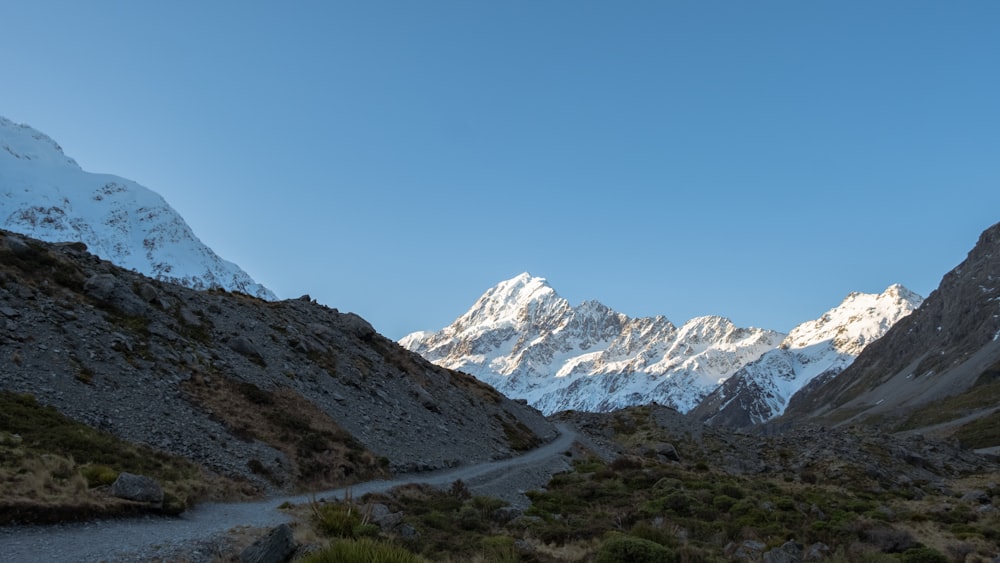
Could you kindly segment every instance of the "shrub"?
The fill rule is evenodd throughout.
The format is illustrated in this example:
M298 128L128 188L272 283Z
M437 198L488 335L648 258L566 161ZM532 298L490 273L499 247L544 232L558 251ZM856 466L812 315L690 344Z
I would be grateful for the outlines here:
M81 468L80 472L87 482L89 487L94 487L106 485L111 485L117 479L119 472L105 465L95 464L85 466Z
M948 563L948 557L933 549L925 547L918 547L909 549L902 553L901 560L905 563Z
M671 550L659 544L645 539L617 534L613 534L603 542L597 552L595 563L665 563L677 561L675 553Z

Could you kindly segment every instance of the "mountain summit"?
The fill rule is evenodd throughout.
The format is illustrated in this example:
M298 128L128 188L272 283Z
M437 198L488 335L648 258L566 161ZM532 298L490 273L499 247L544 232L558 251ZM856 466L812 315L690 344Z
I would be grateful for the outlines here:
M132 181L111 175L86 172L51 138L31 128L0 117L0 227L49 242L79 241L85 243L91 252L124 268L131 269L157 279L199 289L219 287L273 300L277 297L236 265L222 259L198 239L178 213L158 194Z
M693 319L679 328L663 317L631 318L596 301L586 301L575 307L555 292L544 279L524 273L487 290L467 312L439 332L416 332L401 339L401 345L440 365L468 372L511 397L522 398L546 413L569 409L602 411L655 401L686 412L742 366L777 346L785 334L756 328L739 328L726 318L712 316Z
M741 428L759 424L783 413L790 397L815 379L817 384L835 377L850 365L867 345L880 338L902 318L912 313L923 302L920 296L898 284L890 287L880 294L850 293L839 306L828 311L818 319L800 324L790 332L777 349L767 352L758 360L743 367L708 396L691 414L697 418L711 423Z

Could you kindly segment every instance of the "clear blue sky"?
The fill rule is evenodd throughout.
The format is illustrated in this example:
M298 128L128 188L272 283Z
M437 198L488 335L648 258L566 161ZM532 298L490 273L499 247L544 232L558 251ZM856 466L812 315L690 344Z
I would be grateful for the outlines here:
M517 1L193 2L39 0L0 3L0 114L48 133L87 170L122 175L161 193L206 243L284 298L308 293L328 306L359 313L389 337L446 326L490 286L525 271L544 277L571 303L593 298L631 316L663 314L677 324L698 315L721 314L737 323L786 331L834 306L850 291L878 292L897 281L925 295L968 253L982 230L1000 220L1000 3L994 1L652 2Z

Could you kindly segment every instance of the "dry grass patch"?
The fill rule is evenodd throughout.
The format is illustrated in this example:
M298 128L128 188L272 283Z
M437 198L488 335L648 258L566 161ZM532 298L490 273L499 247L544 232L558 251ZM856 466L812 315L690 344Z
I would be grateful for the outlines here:
M333 488L371 479L388 477L387 460L378 457L366 449L322 410L292 389L282 388L271 391L262 389L251 383L214 377L210 384L200 378L182 384L200 406L222 421L230 430L233 435L245 440L258 440L282 451L293 466L289 482L285 476L276 474L261 460L248 460L248 468L277 485L303 491Z
M209 476L191 461L130 443L67 418L51 407L40 405L29 395L0 392L0 522L51 522L138 513L153 510L149 506L111 498L102 489L123 471L151 476L160 483L167 497L166 509L178 511L209 496L209 490L224 494L238 488L237 484Z

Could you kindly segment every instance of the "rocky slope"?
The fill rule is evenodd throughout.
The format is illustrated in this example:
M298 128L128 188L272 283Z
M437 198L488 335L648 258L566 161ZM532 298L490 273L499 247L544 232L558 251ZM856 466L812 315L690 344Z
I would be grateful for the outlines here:
M835 423L858 422L863 420L900 423L911 428L935 422L993 416L994 424L1000 423L995 411L1000 394L997 389L1000 378L1000 223L984 231L964 262L944 276L939 286L914 313L902 319L880 339L868 346L848 369L832 380L818 380L792 397L782 422L812 418Z
M49 242L78 241L85 243L91 252L124 268L137 271L157 279L200 289L219 287L271 300L277 297L236 265L222 259L200 241L180 216L156 193L134 182L112 175L86 172L49 137L25 125L18 125L0 116L0 227Z
M219 290L203 292L156 280L120 268L87 253L83 244L49 244L0 230L0 391L28 393L71 417L124 438L188 458L217 473L246 479L264 489L305 487L349 480L352 474L431 469L508 456L555 436L555 429L534 409L510 400L471 377L436 366L383 337L360 317L316 304L306 297L276 303Z
M633 319L592 300L573 307L543 280L525 273L506 281L487 291L472 308L449 326L435 333L419 332L404 337L399 343L439 365L467 372L512 397L522 398L546 413L569 409L604 411L653 401L687 411L735 371L778 345L784 334L756 328L739 328L723 317L699 317L678 328L662 316Z
M828 311L818 319L801 324L793 329L777 349L767 352L759 359L744 366L709 395L689 414L710 424L744 428L759 424L783 413L789 398L800 389L814 380L820 381L835 377L851 364L864 348L881 337L902 318L913 312L922 301L921 297L899 285L892 285L881 294L852 293L838 306Z

